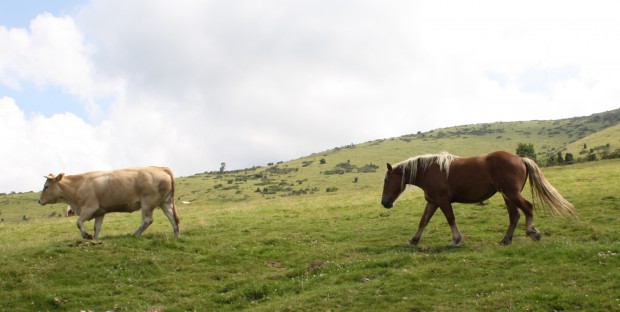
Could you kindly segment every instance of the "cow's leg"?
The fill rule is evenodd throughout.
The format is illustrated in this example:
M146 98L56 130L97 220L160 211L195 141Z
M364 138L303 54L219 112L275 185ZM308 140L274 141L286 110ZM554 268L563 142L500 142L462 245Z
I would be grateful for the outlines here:
M84 226L84 222L90 220L85 217L85 214L83 214L79 216L77 220L77 226L81 233L82 238L87 239L92 239L93 237L92 235L87 232Z
M454 246L459 246L462 242L462 236L457 226L454 215L452 206L450 202L446 202L439 205L439 206L446 218L448 223L451 228L452 236L453 238L450 244Z
M152 224L153 220L152 216L153 212L153 208L150 206L146 206L143 204L141 209L142 213L142 222L141 224L134 234L135 236L139 236Z
M179 226L176 221L173 210L173 205L171 201L166 201L160 205L160 207L168 218L169 220L172 225L175 236L178 237L180 236Z
M411 239L409 244L414 245L418 244L424 229L427 225L438 207L437 205L433 204L434 203L427 202L427 204L423 215L420 220L418 229L416 233L412 239Z
M94 233L94 239L98 239L99 234L102 226L103 218L104 220L104 215L101 215L95 218Z

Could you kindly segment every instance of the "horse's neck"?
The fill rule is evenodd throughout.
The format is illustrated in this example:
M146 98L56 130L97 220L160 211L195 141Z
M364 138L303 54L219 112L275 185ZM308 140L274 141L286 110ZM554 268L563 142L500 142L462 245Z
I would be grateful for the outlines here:
M404 170L403 171L405 184L409 184L414 185L419 187L421 184L421 179L424 173L424 169L417 163L416 162L414 167L413 164L409 166L405 166Z

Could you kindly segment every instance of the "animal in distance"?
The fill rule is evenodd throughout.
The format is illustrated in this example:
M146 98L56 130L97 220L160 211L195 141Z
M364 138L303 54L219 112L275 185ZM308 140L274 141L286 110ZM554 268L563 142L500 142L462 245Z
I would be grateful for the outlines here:
M452 203L479 203L491 197L498 192L502 194L509 213L509 228L500 243L506 245L512 242L514 232L520 217L519 209L524 213L526 221L525 226L526 233L534 240L540 240L541 233L534 227L533 220L534 206L520 194L528 178L529 179L533 200L542 204L554 215L575 215L575 209L545 178L535 161L502 151L498 151L488 154L474 157L462 158L445 152L414 157L398 163L393 166L388 163L384 183L381 203L386 208L392 208L394 202L402 193L408 184L414 185L422 189L427 203L416 233L410 241L412 245L419 243L423 231L437 209L441 209L447 220L452 232L452 245L461 245L462 236L456 224Z

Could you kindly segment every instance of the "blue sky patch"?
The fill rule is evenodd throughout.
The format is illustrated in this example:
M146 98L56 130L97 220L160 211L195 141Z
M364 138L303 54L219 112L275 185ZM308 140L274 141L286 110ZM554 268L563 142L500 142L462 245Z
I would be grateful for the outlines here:
M4 1L0 1L0 25L10 28L28 28L30 24L30 21L40 14L47 12L57 16L62 16L70 14L77 7L86 2L83 0L54 0L50 1L46 0L25 0L13 1L8 0Z
M86 113L83 103L77 98L62 91L60 88L51 86L38 86L23 82L21 84L21 90L15 90L4 86L0 84L0 97L9 97L14 99L16 103L27 116L37 113L49 117L55 114L69 112L81 118L86 121L89 120L87 111Z
M567 66L558 68L530 69L522 73L516 80L517 85L521 91L531 93L549 93L554 85L560 82L568 80L579 76L579 69L575 66L569 65Z

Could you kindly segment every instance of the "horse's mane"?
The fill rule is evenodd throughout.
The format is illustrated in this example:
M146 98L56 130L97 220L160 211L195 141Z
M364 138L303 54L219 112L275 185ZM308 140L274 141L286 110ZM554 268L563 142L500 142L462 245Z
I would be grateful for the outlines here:
M447 179L449 172L450 164L456 159L461 157L453 155L446 152L442 152L438 154L427 154L413 157L403 161L396 164L395 163L395 167L399 167L403 169L403 175L402 186L404 187L409 180L412 184L414 180L415 181L417 169L419 165L423 171L428 168L436 162L439 166L440 171L445 171ZM410 175L408 181L404 173L409 169Z

